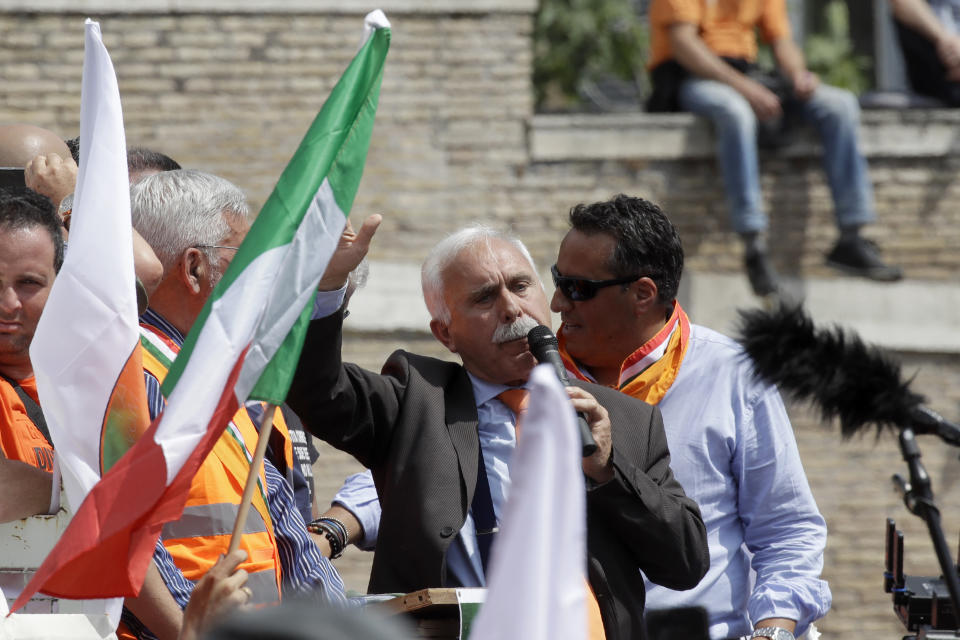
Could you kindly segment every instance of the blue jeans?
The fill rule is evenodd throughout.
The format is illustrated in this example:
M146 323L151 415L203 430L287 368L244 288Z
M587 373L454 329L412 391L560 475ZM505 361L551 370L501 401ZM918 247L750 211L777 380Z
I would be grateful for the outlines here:
M728 208L734 230L740 233L763 231L767 226L767 219L763 209L760 189L755 114L746 99L730 86L717 81L695 78L690 78L681 83L678 100L683 109L707 118L713 123L717 142L717 157L724 182ZM793 100L783 106L785 111L797 113L817 127L824 149L823 164L834 202L836 220L839 227L857 226L874 221L873 194L865 160L859 149L859 105L854 95L848 91L821 84L810 99L805 101Z

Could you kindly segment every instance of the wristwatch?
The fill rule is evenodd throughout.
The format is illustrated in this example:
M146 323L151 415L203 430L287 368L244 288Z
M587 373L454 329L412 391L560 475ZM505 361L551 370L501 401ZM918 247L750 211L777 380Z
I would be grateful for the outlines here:
M785 628L768 626L756 628L750 636L752 638L768 638L771 640L795 640L794 634Z

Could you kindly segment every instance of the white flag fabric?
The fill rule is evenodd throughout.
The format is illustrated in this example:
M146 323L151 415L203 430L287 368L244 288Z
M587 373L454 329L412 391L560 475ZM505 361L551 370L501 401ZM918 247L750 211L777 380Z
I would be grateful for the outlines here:
M81 101L80 159L68 251L38 324L30 351L39 395L70 505L77 509L101 475L102 451L110 422L132 439L146 428L142 414L130 416L126 409L136 409L138 388L120 390L125 397L117 399L114 392L126 369L137 373L142 390L142 371L129 361L139 342L125 137L119 94L114 68L102 40L99 24L88 19L85 25L85 48ZM112 598L109 612L113 621L118 623L121 600Z
M522 423L522 438L510 462L511 491L505 507L497 539L493 547L488 574L486 600L471 628L470 640L557 640L582 640L587 637L586 592L586 504L579 434L568 397L550 365L540 365L533 370L529 383L530 402Z

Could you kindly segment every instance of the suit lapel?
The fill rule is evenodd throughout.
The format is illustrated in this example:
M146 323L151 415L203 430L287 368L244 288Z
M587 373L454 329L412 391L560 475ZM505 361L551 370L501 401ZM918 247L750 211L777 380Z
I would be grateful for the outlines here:
M460 469L462 486L465 490L465 508L469 505L476 487L479 454L478 419L472 384L464 369L460 367L459 374L454 377L447 390L445 419L452 443L456 451Z

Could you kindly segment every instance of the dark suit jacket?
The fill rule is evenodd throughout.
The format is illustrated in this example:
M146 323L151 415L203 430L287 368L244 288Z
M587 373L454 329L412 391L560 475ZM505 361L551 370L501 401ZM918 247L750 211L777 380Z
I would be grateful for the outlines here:
M479 448L476 405L469 377L461 365L399 351L390 356L380 376L340 360L341 313L311 322L288 402L312 433L352 455L372 470L383 510L369 587L370 593L403 592L447 585L446 550L463 525L476 485ZM632 640L645 637L642 619L645 595L641 570L653 581L674 589L692 588L706 572L709 564L705 530L696 503L686 496L670 470L667 443L658 409L613 390L579 382L605 406L611 416L615 480L587 489L589 578L599 602L608 640Z

